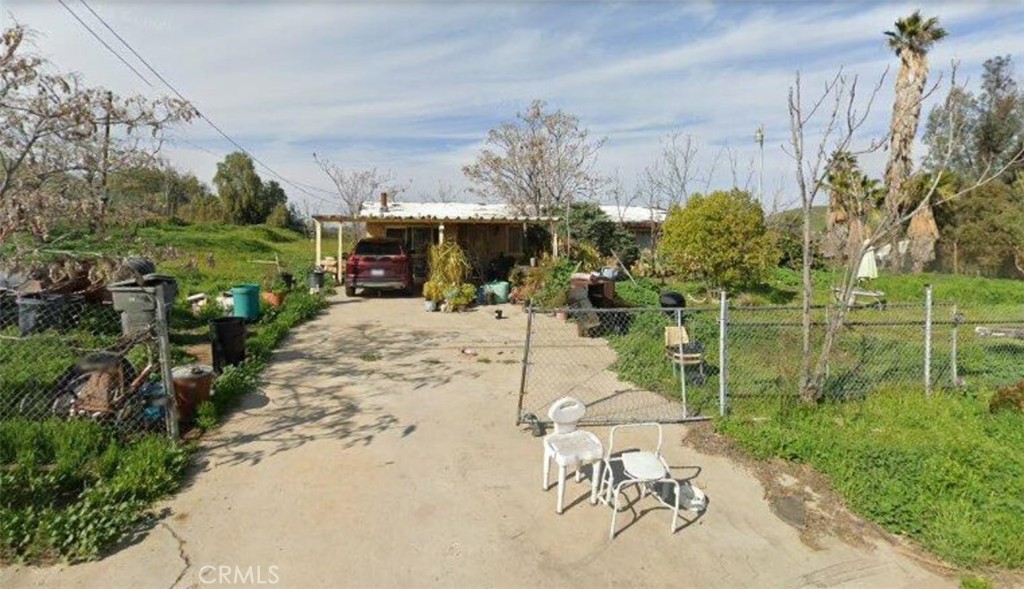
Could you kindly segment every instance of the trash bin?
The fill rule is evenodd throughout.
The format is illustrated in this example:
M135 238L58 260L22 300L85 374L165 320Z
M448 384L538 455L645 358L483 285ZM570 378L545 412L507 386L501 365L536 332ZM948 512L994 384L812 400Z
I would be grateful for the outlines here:
M141 282L133 279L111 283L107 288L111 292L114 309L121 312L122 334L127 335L149 328L156 321L156 295L159 287L163 287L163 292L165 307L165 320L170 324L171 309L177 294L177 280L170 276L157 274L146 274Z
M309 276L309 287L313 289L319 289L323 288L325 271L323 269L317 268L312 271Z
M213 367L214 372L220 374L225 366L232 366L240 364L246 358L246 325L244 319L239 317L221 317L210 321L210 334L212 351Z
M254 320L258 319L260 312L260 286L256 284L244 284L237 285L231 289L233 304L233 316L247 320Z
M41 293L25 294L17 298L18 319L19 333L24 336L58 327L61 323L64 313L65 297L61 295Z
M496 281L487 284L485 288L494 295L494 299L495 303L500 304L509 303L510 283L506 281Z
M172 369L172 379L179 420L186 423L191 422L195 416L198 405L205 401L209 400L214 376L213 368L205 365L188 365Z

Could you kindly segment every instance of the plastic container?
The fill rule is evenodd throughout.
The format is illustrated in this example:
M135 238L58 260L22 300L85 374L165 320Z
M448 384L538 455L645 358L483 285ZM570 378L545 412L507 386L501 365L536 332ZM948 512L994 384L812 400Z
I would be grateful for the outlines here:
M323 288L324 282L325 271L322 269L314 269L309 276L309 288L319 289Z
M510 283L506 281L496 281L487 284L486 287L494 296L494 302L500 304L509 303Z
M210 394L214 377L214 372L212 367L204 365L188 365L172 369L172 380L174 389L179 421L184 422L190 422L194 418L198 405L210 399Z
M111 283L107 288L111 292L114 309L121 312L122 334L127 335L147 329L156 322L156 296L158 289L162 287L165 306L165 319L169 326L172 307L178 291L176 279L170 276L157 274L146 274L140 284L138 280L132 279Z
M58 327L61 323L65 312L65 299L62 295L40 294L25 294L17 299L18 323L20 335L25 336Z
M233 316L249 320L257 320L260 314L260 286L256 284L243 284L232 287L231 291L233 302Z
M224 366L232 366L240 364L246 357L246 325L244 319L239 317L221 317L210 321L210 335L212 352L213 370L218 374L223 371Z

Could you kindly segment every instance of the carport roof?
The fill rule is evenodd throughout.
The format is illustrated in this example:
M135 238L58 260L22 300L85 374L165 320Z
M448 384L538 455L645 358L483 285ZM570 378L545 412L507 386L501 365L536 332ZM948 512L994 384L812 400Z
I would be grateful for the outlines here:
M360 208L359 214L355 217L344 215L315 215L314 219L321 222L340 222L385 220L430 221L438 222L453 221L502 222L540 222L557 221L559 217L549 216L525 215L504 204L466 203L462 202L440 203L416 202L392 202L385 208L378 202L363 202Z

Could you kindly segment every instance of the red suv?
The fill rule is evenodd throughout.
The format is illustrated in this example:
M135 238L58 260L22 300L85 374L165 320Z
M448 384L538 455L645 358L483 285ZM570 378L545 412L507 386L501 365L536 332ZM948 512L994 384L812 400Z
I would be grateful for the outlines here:
M347 258L345 274L345 291L347 296L355 296L357 288L387 290L400 290L407 294L411 294L413 285L412 270L412 262L401 240L384 238L365 238L358 241L352 254Z

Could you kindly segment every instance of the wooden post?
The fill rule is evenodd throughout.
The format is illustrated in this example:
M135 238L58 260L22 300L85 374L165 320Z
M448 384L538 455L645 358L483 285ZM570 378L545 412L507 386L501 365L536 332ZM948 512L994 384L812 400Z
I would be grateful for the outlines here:
M318 220L314 219L315 237L315 260L314 267L320 266L322 255L322 228L321 224Z
M157 285L155 295L156 317L155 329L158 342L158 354L162 381L167 401L165 415L168 436L173 440L177 440L179 436L179 418L172 374L172 359L169 338L169 329L167 321L168 313L164 296L164 285Z
M445 234L445 224L441 223L438 228L438 245L444 244Z

